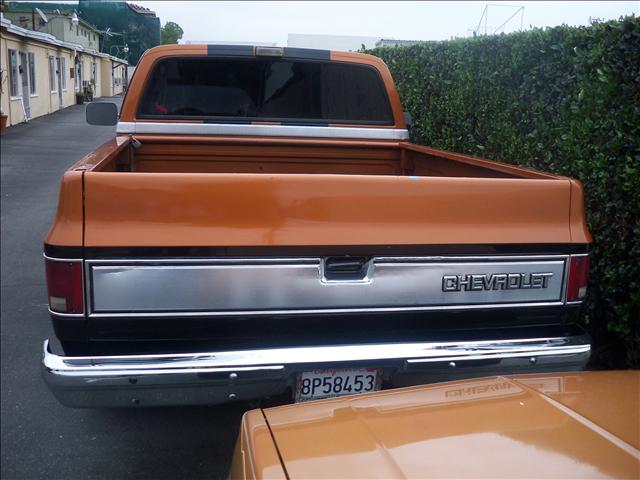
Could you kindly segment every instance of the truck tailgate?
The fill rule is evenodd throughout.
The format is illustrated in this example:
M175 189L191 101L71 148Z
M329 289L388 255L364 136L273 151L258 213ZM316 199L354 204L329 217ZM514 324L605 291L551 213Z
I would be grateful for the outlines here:
M543 244L581 241L571 238L571 181L563 179L538 179L414 177L349 175L140 173L105 172L85 172L84 177L84 247L271 246L357 245Z

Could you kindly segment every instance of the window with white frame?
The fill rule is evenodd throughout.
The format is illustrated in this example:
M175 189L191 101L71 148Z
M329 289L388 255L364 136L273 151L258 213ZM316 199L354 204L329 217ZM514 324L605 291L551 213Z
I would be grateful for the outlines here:
M56 74L55 57L53 56L49 56L49 62L50 84L50 89L52 93L57 92L57 83Z
M64 57L60 57L60 64L61 72L60 77L61 75L62 90L65 91L67 90L67 84L66 71L67 73L66 66L66 58Z
M30 90L30 95L34 95L37 93L36 86L35 63L35 54L32 52L28 52L28 70Z
M15 97L19 96L19 89L18 66L18 58L17 51L13 49L8 49L9 57L9 66L10 88L10 96Z

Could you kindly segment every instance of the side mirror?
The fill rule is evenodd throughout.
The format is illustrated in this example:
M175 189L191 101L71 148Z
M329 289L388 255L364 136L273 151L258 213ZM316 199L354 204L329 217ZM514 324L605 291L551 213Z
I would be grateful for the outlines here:
M86 105L86 122L92 125L102 125L109 126L116 125L118 121L118 108L115 103L105 102L92 102Z
M411 128L413 123L410 113L405 111L406 112L403 112L404 119L407 126L407 128Z

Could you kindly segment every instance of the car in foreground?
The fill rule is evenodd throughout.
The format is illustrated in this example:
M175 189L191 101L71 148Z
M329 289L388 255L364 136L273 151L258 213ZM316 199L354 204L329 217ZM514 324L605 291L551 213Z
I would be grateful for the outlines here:
M243 417L230 475L234 479L284 478L291 479L330 478L640 478L640 371L609 371L488 377L411 387L249 411Z

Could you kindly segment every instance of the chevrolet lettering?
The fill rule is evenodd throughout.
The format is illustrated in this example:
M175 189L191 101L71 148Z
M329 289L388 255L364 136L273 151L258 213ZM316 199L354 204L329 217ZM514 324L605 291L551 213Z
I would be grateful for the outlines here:
M548 288L550 279L553 275L552 271L544 273L531 273L529 274L521 273L477 274L461 275L445 275L442 279L442 290L445 292L458 291L506 290L527 289L531 288L536 289Z
M296 402L465 377L582 369L590 357L590 338L578 324L586 290L591 239L584 217L583 186L574 179L411 143L400 99L389 70L380 58L359 53L293 48L187 44L156 46L141 56L119 111L103 103L87 104L87 120L117 127L114 137L71 167L62 178L57 215L44 243L49 310L57 341L43 343L42 375L61 403L75 407L133 407L208 404L268 398Z

